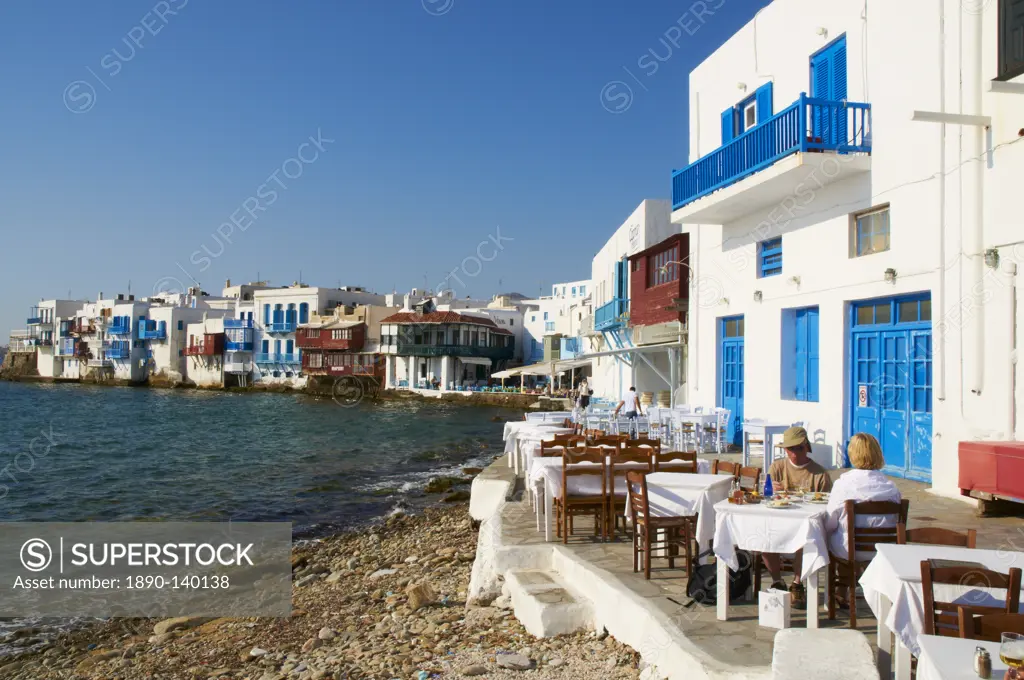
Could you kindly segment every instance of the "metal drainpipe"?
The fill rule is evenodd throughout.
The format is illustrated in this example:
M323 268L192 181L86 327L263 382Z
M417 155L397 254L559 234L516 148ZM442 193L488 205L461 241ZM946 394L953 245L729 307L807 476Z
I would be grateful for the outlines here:
M1017 306L1016 290L1017 264L1009 261L1004 267L1006 278L1006 283L1009 295L1008 324L1009 331L1008 336L1008 377L1009 381L1008 390L1007 440L1016 440L1016 385L1017 351L1016 324Z
M974 227L972 231L971 255L972 261L972 285L971 294L976 312L971 319L975 346L972 359L971 393L979 395L983 392L985 367L984 352L985 310L984 297L984 157L985 129L979 125L970 130L969 154L973 165L971 198L973 211ZM966 26L967 48L965 52L967 65L963 73L963 86L966 91L969 113L982 116L982 87L981 64L982 36L982 12L968 13L968 17Z
M942 122L940 126L939 173L939 278L937 288L938 298L933 306L933 313L936 318L936 324L939 331L937 353L940 358L936 391L936 399L944 402L946 395L946 341L945 316L946 294L946 179L945 175L946 165L946 124ZM944 8L945 0L938 0L939 8L939 83L940 113L946 113L945 13Z

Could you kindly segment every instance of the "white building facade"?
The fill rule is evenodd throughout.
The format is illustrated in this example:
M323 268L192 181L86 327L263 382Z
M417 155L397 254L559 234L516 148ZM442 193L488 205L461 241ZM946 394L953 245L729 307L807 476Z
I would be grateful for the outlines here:
M524 313L525 334L522 340L524 364L536 363L544 360L544 339L548 336L559 335L568 338L576 338L579 334L585 303L590 297L590 279L554 284L551 295L525 301L532 308Z
M1023 320L1017 300L1017 268L1024 259L1024 222L1012 202L1024 176L1024 78L1006 71L1002 20L1013 0L985 3L861 0L775 0L690 74L690 165L673 173L672 220L690 237L691 278L687 402L730 408L738 443L742 417L804 424L814 442L816 460L842 465L846 442L854 432L870 432L881 441L889 474L931 482L936 493L957 496L958 441L1018 437L1017 404L1021 396L1014 327Z
M587 355L601 354L592 359L590 385L596 398L618 401L634 385L640 391L664 387L664 383L651 371L648 362L664 365L668 371L668 360L645 355L644 359L634 356L632 332L629 326L630 290L629 257L661 242L681 230L670 222L670 201L646 198L616 230L593 258L590 291L593 313L580 321L580 331L585 340Z

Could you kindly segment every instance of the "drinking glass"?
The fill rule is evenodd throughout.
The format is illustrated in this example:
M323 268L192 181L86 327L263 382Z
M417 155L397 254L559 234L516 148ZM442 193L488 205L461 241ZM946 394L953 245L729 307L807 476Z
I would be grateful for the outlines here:
M1012 669L1019 669L1024 668L1024 635L1018 633L1006 632L1001 634L1000 658L1003 663Z

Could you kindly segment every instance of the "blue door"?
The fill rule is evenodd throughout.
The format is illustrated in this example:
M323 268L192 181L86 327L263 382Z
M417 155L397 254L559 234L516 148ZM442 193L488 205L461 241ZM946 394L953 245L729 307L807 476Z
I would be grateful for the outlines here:
M864 432L874 435L880 442L889 474L930 482L931 471L932 402L931 309L928 294L909 297L872 300L854 303L851 309L852 328L851 347L851 433Z
M847 52L845 34L813 55L810 62L810 92L812 98L835 102L844 101L848 98L847 77ZM821 108L811 106L811 121L814 137L819 138L826 144L837 144L847 141L847 122L845 110L838 108Z
M717 405L731 411L729 438L733 444L742 445L743 404L744 396L744 316L721 318L719 328L720 346L718 354L718 369L719 381Z

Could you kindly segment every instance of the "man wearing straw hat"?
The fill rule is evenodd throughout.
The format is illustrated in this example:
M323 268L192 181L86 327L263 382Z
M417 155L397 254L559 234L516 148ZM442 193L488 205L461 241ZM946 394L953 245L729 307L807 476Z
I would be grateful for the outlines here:
M793 426L784 431L782 441L775 447L784 449L786 456L773 462L768 470L774 490L804 490L812 492L827 492L831 490L832 484L831 478L823 467L809 457L812 449L805 428L798 426ZM802 552L797 552L793 557L794 580L789 590L792 596L794 606L798 609L806 609L806 596L804 587L800 580ZM781 576L781 555L773 553L763 553L763 560L772 578L772 588L785 590L786 586Z

